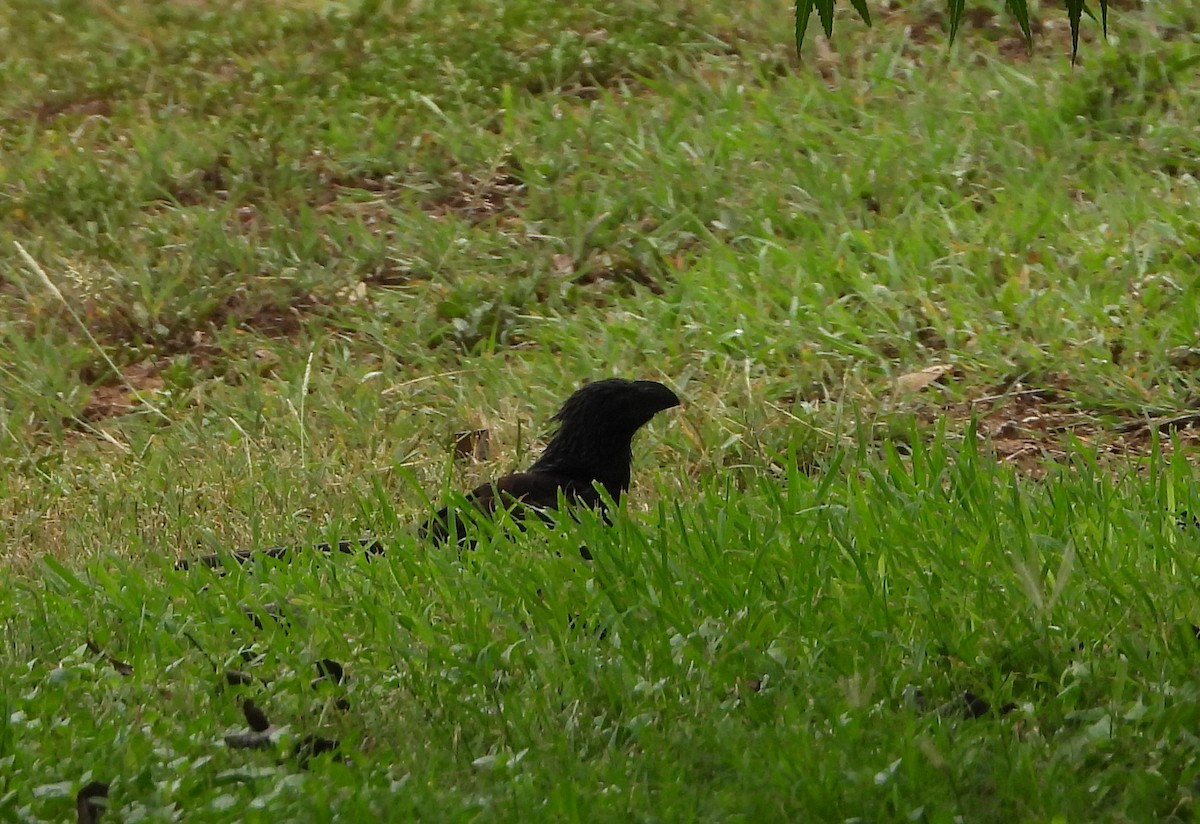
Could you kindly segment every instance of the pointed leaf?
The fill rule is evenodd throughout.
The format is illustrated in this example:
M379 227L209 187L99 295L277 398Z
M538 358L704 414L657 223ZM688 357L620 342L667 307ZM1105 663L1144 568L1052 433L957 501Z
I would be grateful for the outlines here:
M859 13L860 17L868 26L872 25L868 7L865 0L851 0L851 4L855 10Z
M953 43L961 22L965 7L965 0L949 0L949 32L950 42Z
M1029 50L1032 51L1032 35L1031 31L1027 4L1026 0L1006 0L1006 6L1011 9L1018 22Z
M795 9L795 39L797 55L799 55L813 7L813 0L796 0Z
M90 597L94 595L93 589L65 567L62 563L51 556L45 554L41 559L41 563L51 574L52 578L56 578L66 588L73 590L78 594Z
M830 38L832 34L834 6L834 0L816 0L817 9L821 20L826 38Z
M1108 0L1098 0L1101 8L1101 13L1102 29L1104 37L1107 39L1107 27L1108 5Z
M1084 0L1066 0L1067 9L1070 23L1072 43L1072 65L1076 63L1081 15L1084 8Z

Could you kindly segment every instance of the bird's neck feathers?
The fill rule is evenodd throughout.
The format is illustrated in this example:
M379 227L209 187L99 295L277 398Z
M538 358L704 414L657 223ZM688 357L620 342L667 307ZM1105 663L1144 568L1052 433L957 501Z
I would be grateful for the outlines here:
M529 471L566 475L577 481L599 482L614 500L618 500L630 485L632 456L631 445L633 433L617 432L605 433L602 428L590 427L565 420Z

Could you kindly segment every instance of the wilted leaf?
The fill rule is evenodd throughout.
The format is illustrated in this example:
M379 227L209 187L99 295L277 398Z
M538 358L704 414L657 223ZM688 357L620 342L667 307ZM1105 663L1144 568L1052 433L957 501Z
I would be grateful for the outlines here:
M952 371L952 367L945 365L933 365L917 371L898 376L895 381L896 390L901 393L911 393L920 391Z
M559 253L553 256L552 261L554 272L561 277L569 277L573 275L576 267L575 258L571 255Z

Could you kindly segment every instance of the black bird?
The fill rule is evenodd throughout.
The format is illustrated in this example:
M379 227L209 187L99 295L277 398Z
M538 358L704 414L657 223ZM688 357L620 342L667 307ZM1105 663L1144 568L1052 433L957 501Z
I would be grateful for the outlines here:
M615 502L620 501L631 482L632 440L637 431L661 411L680 405L680 400L674 392L661 383L613 378L589 383L572 394L552 418L560 426L539 458L524 472L510 474L475 488L465 496L470 505L489 515L500 508L511 510L518 519L531 512L546 520L558 506L560 493L567 504L587 506L607 515L605 501L597 486ZM452 507L445 507L419 528L420 536L440 544L454 533L463 536L462 520ZM377 555L384 551L382 544L371 539L338 542L336 550L346 553L361 551ZM260 553L280 559L291 555L290 547L274 547L258 551L246 550L230 553L241 564ZM211 567L221 567L222 555L208 555L197 559L200 564ZM336 546L321 543L315 549L331 553ZM186 558L176 563L178 569L187 569L190 565Z
M489 514L500 508L511 509L518 518L531 511L545 518L545 511L557 509L560 493L567 504L587 506L607 515L601 489L615 502L619 502L631 483L632 437L660 411L680 405L678 396L662 383L614 378L587 384L570 396L553 418L560 426L541 455L527 471L510 474L475 488L465 497L474 507ZM461 520L451 507L445 507L421 527L420 535L441 543L450 537L452 519L460 523L456 532L461 535Z

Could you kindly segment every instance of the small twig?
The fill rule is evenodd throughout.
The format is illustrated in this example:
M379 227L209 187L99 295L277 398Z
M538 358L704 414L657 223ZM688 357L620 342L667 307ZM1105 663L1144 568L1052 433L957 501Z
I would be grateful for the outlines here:
M1190 423L1200 422L1200 412L1188 412L1176 415L1154 418L1141 419L1127 422L1116 427L1117 431L1128 432L1144 428L1166 429L1169 431Z
M208 662L215 673L221 671L216 662L205 650L196 639L192 636L190 632L185 631L181 634L185 638L195 647Z
M306 472L307 470L306 433L305 428L305 413L306 399L311 373L311 368L315 350L312 350L308 357L302 382L299 406L299 428L302 466Z
M1067 421L1062 421L1047 426L1045 431L1055 434L1072 431L1079 427L1088 426L1102 427L1101 421L1096 417L1085 414L1080 414L1075 419Z
M227 416L227 420L233 425L242 436L244 448L248 465L250 479L253 480L254 476L254 464L250 447L250 438L248 434L233 416Z
M127 453L133 452L130 447L117 439L107 431L99 427L92 427L81 421L87 429L119 449Z
M968 402L972 405L976 405L1009 398L1014 398L1023 396L1036 395L1045 393L1047 389L1029 389L1012 392L1004 392L997 394L977 398Z
M793 421L807 427L813 431L831 439L837 437L833 432L816 426L809 422L791 413L778 404L769 401L764 404L774 410L784 415Z
M1042 451L1042 447L1036 444L1027 444L1007 455L1001 459L1005 462L1014 462L1019 458L1032 453L1037 453Z
M469 370L452 370L435 374L422 376L405 381L388 387L380 393L383 396L387 396L410 386L436 379L463 374Z

